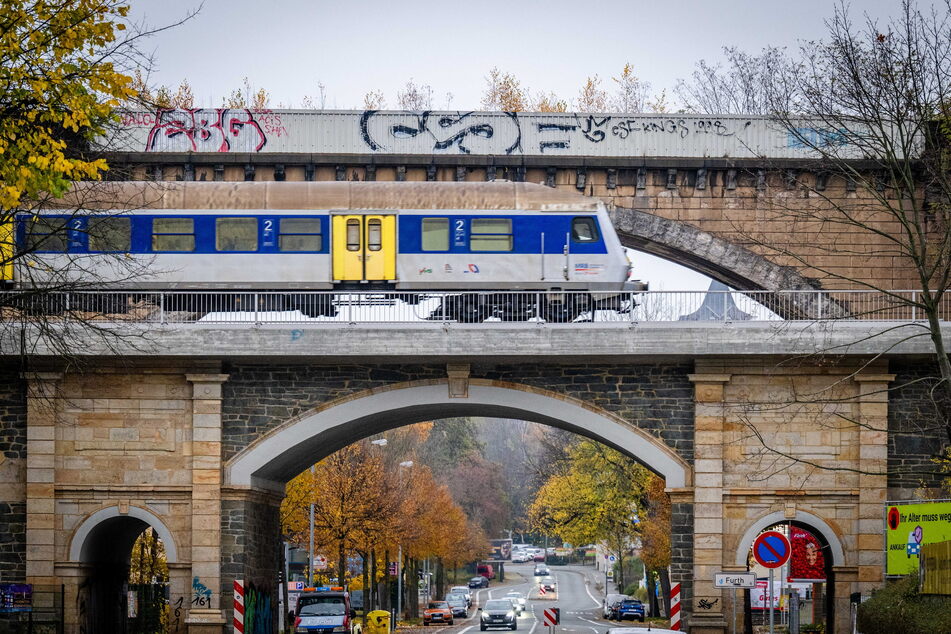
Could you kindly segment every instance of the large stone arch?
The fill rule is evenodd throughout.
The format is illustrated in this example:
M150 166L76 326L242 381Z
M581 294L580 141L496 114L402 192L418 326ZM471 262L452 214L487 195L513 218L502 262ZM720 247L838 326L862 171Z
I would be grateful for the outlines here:
M314 460L328 455L360 438L416 422L454 416L481 416L522 419L563 428L596 439L633 457L653 471L664 477L669 487L681 488L692 484L692 468L681 457L658 438L608 412L555 392L508 383L475 379L468 382L465 398L451 392L449 381L426 381L397 384L381 389L373 389L333 401L295 418L264 435L235 456L225 466L225 486L251 487L282 491L284 483L303 470Z

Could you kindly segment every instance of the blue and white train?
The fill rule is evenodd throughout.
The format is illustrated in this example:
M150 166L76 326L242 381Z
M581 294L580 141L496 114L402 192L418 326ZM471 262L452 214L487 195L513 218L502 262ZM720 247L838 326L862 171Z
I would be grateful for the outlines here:
M601 200L533 184L504 182L470 183L414 182L326 182L156 183L128 182L99 184L78 190L60 207L17 216L13 230L18 257L3 259L15 263L0 271L14 287L46 283L42 271L66 270L66 263L82 259L81 274L123 290L263 290L283 292L356 289L363 292L398 292L459 291L442 311L468 322L494 315L506 319L528 319L527 304L510 300L514 295L489 291L545 291L546 307L530 309L548 319L569 320L601 301L645 286L630 279L631 265ZM129 280L116 273L116 256L141 264L142 273ZM325 314L334 310L329 303L304 312ZM565 290L590 291L579 296L559 294ZM30 259L44 261L39 268Z

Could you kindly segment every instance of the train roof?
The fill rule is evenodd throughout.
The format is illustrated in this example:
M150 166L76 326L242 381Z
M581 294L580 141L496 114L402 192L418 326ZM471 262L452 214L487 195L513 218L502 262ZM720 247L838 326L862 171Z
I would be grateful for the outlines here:
M42 206L49 209L63 208L110 209L270 209L386 210L466 209L595 212L604 204L598 199L537 184L500 181L482 182L177 182L123 181L113 182L77 183L63 199Z

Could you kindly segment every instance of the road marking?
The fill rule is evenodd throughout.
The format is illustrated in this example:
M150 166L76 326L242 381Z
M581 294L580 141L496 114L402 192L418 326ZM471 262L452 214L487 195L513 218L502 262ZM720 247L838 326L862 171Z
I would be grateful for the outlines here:
M591 623L597 626L602 627L603 627L603 624L593 621L590 620L586 618L582 617L579 616L578 618L586 622Z
M463 634L474 626L470 625L471 626L468 626L459 631L457 634Z

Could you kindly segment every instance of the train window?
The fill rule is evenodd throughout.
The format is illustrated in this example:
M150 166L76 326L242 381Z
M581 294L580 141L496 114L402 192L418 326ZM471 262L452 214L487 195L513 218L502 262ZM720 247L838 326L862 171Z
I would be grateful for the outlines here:
M360 233L360 220L356 219L348 219L346 226L347 250L350 251L359 251L361 247Z
M572 220L572 239L576 242L592 242L597 241L599 237L596 223L594 219L589 217L579 217Z
M484 218L471 220L470 247L471 251L511 251L513 247L512 224L511 219L499 218Z
M241 252L258 251L258 218L217 218L216 223L216 251L237 251Z
M449 251L449 218L422 218L422 251Z
M87 229L89 240L89 250L100 252L129 252L131 248L131 219L127 217L103 217L99 218L89 218Z
M195 251L194 220L191 218L155 218L153 222L152 249L159 252L163 251L182 252Z
M371 219L368 221L367 232L367 246L369 251L377 251L381 250L382 244L382 224L380 219Z
M322 247L321 220L316 218L298 218L290 219L286 218L280 220L279 227L280 231L279 242L280 251L299 252L320 251Z
M65 217L54 217L46 216L38 217L34 216L32 220L27 220L26 248L31 251L52 252L65 252L67 248L67 224L69 219Z

